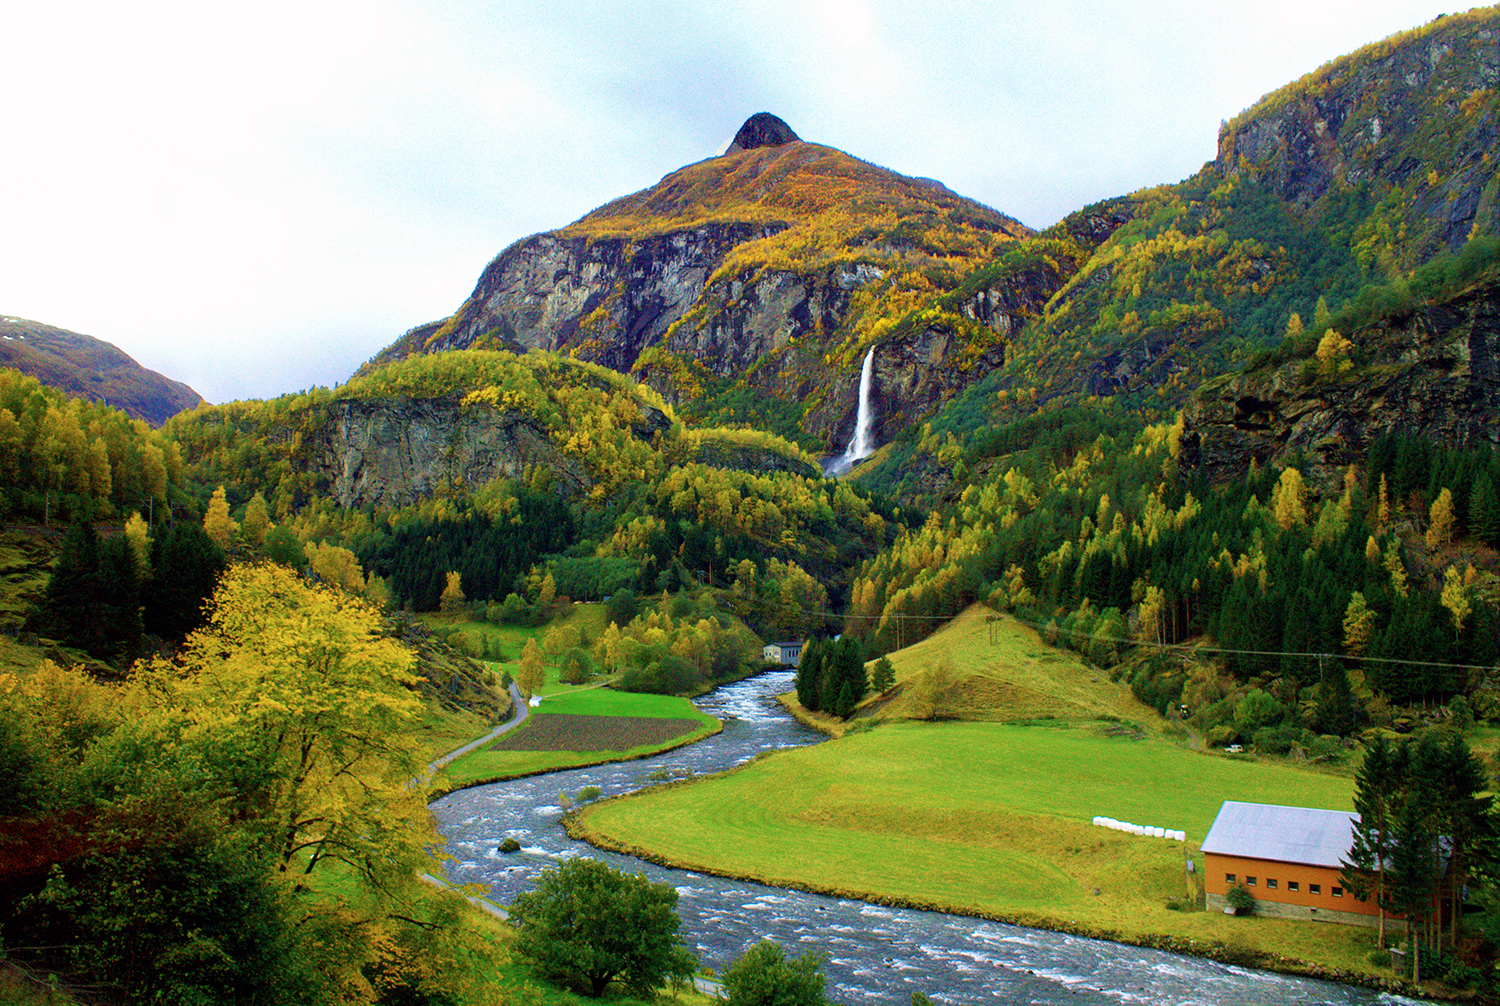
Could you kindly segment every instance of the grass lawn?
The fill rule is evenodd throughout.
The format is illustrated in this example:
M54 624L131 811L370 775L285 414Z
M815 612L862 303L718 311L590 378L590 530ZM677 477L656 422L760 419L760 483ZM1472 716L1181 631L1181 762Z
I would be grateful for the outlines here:
M1040 725L899 722L809 748L786 751L714 778L595 805L582 812L582 831L610 846L649 850L679 866L849 895L865 895L1129 940L1160 934L1365 971L1373 937L1349 927L1181 910L1187 902L1182 843L1142 838L1091 826L1094 815L1185 830L1194 853L1225 798L1341 809L1351 806L1352 780L1282 764L1258 763L1190 752L1161 737L1121 735L1112 723Z
M619 717L649 719L689 719L697 722L698 727L690 733L666 741L616 749L499 751L486 747L463 756L447 766L446 773L451 788L542 772L642 757L699 740L720 730L719 721L699 711L687 698L619 692L611 689L584 687L546 697L541 706L532 710L532 716L538 718L559 714L590 717ZM516 729L524 731L531 727L529 723Z
M869 696L855 714L882 719L949 719L1015 722L1038 720L1090 720L1109 718L1130 721L1157 732L1169 726L1155 711L1137 701L1128 688L1110 680L1108 673L1089 666L1076 653L1047 646L1034 630L976 603L927 639L888 655L895 673L895 685L884 694Z

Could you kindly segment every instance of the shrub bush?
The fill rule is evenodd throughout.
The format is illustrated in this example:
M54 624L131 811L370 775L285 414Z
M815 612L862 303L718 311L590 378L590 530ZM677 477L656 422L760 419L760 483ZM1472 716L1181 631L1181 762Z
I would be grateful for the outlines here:
M1254 910L1254 899L1245 886L1241 884L1230 889L1227 894L1226 899L1229 906L1239 912L1248 912Z

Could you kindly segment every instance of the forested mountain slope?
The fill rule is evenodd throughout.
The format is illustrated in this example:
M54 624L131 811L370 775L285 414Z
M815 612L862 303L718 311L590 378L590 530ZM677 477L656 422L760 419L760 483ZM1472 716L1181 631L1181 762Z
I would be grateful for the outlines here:
M416 329L372 361L377 364L412 353L509 345L563 350L622 371L636 370L671 401L713 412L715 398L739 384L794 405L804 428L825 445L848 437L860 357L873 344L888 342L890 323L1031 231L1017 222L927 179L908 178L821 145L790 139L790 130L760 135L761 144L681 168L650 189L613 201L566 228L519 241L490 263L467 302L441 326ZM974 358L999 347L999 336L989 332L971 345L907 347L926 367L900 394L888 393L889 408L915 415L933 406L961 383Z
M543 345L639 374L677 405L685 419L714 418L771 427L815 450L839 449L852 433L860 358L873 347L879 439L930 416L962 390L996 370L1006 417L1017 420L1042 403L1110 397L1147 419L1179 406L1202 381L1232 371L1281 340L1295 316L1310 326L1321 304L1334 313L1367 287L1397 280L1434 255L1496 231L1500 13L1487 8L1447 17L1344 56L1269 96L1222 127L1217 157L1192 178L1087 207L1039 235L932 182L894 175L828 148L796 141L735 151L674 172L653 188L616 201L563 229L520 241L492 262L467 302L447 321L416 329L372 362L458 346Z
M189 387L143 367L117 347L92 337L18 318L0 317L0 366L11 367L67 393L110 405L157 427L174 413L197 406L204 399Z

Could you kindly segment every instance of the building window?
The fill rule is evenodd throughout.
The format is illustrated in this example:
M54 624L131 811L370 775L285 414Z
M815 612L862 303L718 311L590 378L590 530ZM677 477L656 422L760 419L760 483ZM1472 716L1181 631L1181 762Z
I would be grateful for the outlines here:
M1331 895L1336 898L1341 898L1343 895L1343 888L1339 886L1333 886L1331 889Z
M1287 886L1288 892L1300 892L1300 885L1298 881L1289 881Z
M1245 879L1245 886L1257 886L1257 878L1253 876L1247 876Z
M1236 882L1236 875L1233 873L1226 873L1225 876L1226 883L1233 884Z
M1268 878L1266 882L1267 889L1277 889L1278 885L1278 881L1273 878Z
M1309 893L1312 895L1321 895L1321 884L1315 883L1309 884Z

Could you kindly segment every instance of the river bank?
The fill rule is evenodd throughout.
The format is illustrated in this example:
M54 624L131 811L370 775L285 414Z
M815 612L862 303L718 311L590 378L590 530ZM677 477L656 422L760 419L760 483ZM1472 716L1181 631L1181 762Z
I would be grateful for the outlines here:
M839 892L869 891L871 901L807 893L797 887L770 887L728 877L749 871L681 871L648 860L702 862L708 858L671 856L651 843L639 843L646 861L603 850L568 838L556 794L596 785L609 797L649 787L652 793L694 793L704 787L658 783L662 778L701 777L753 760L741 774L785 760L763 756L770 749L797 756L824 748L819 735L792 719L774 698L792 685L789 673L732 685L704 699L703 708L725 720L721 735L651 760L553 774L455 793L432 806L455 858L445 869L451 883L482 883L501 904L532 885L541 872L570 856L586 855L676 886L684 933L706 966L721 969L760 939L775 939L794 953L818 949L828 953L829 995L832 1002L903 1001L915 990L948 1002L1008 1000L1073 1006L1145 1001L1171 1006L1269 1006L1274 1003L1370 1004L1378 993L1354 984L1322 982L1311 968L1244 952L1255 948L1229 938L1206 948L1198 935L1162 925L1151 939L1105 941L1067 932L1109 935L1120 926L1093 923L1088 915L1061 916L1056 929L1018 928L992 919L1036 922L1034 915L988 907L965 915L892 907L901 903L934 907L964 905L961 898L899 897L856 874L818 887ZM509 857L498 852L498 843L514 837L523 848ZM737 814L759 815L758 803L731 800ZM955 872L970 872L972 867L953 856ZM849 738L856 742L887 730L883 727ZM674 813L665 824L675 828L687 823ZM1245 970L1253 962L1275 970ZM734 844L738 836L725 835L720 844Z
M667 867L881 905L952 914L1198 956L1232 965L1333 980L1357 987L1454 998L1462 994L1430 983L1421 990L1369 967L1374 934L1347 927L1255 916L1231 919L1201 910L1201 893L1184 898L1181 846L1092 829L1083 799L1096 799L1113 808L1131 796L1202 836L1218 807L1217 794L1254 788L1271 799L1311 806L1343 803L1347 781L1275 765L1259 766L1187 753L1159 741L1099 736L1077 725L1027 727L986 724L891 724L850 732L847 739L753 761L685 786L656 787L584 808L562 822L572 839ZM1161 800L1150 781L1195 775L1197 787L1178 781L1175 802Z
M1254 968L1419 998L1458 1000L1474 999L1458 990L1435 990L1395 979L1259 950L1241 944L1168 933L1129 934L1087 922L1033 914L1010 914L987 910L970 905L813 883L794 876L729 871L708 863L668 857L647 848L624 842L590 828L584 817L595 805L565 814L562 823L569 837L595 848L670 869L796 890L831 898L855 900L874 905L926 912L935 912L1193 956L1236 967ZM663 784L676 786L708 781L712 776ZM629 800L633 793L612 799Z

